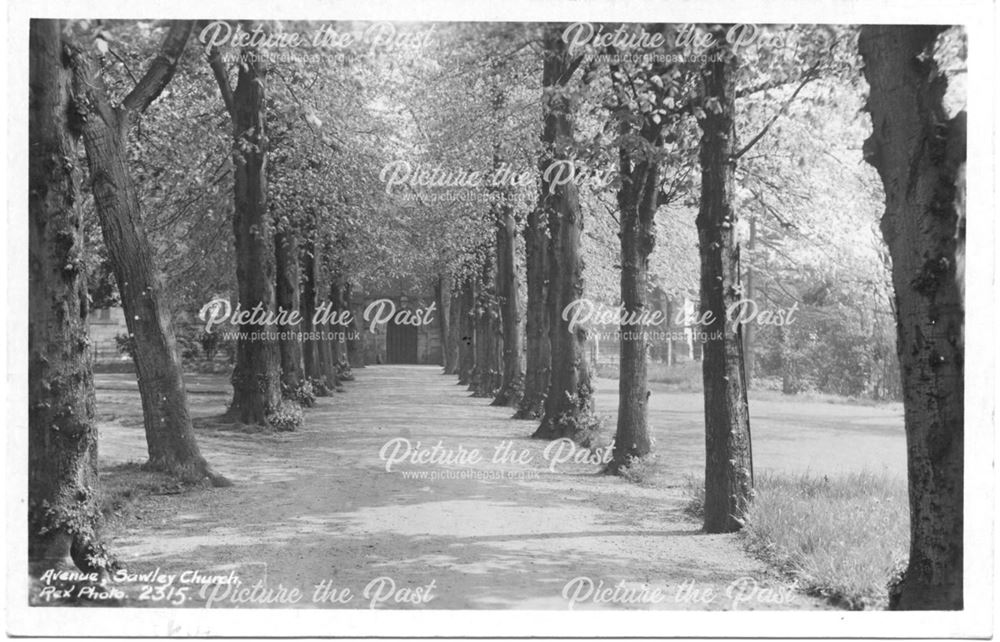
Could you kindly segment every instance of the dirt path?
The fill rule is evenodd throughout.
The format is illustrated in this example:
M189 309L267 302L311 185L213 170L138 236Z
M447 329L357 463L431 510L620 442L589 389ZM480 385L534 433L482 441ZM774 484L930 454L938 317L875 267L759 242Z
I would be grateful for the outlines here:
M199 436L202 450L215 467L236 482L235 487L153 497L110 533L112 547L132 573L180 574L185 571L216 575L236 572L244 589L260 579L272 590L298 588L303 594L295 606L357 608L378 607L567 609L574 595L573 608L757 609L762 608L825 608L821 602L798 593L745 554L735 536L708 536L684 515L680 477L674 487L650 489L595 473L597 465L570 462L552 466L543 442L527 439L534 423L509 420L510 410L489 407L485 400L474 399L435 367L381 366L359 370L347 393L323 400L307 414L308 425L300 432L270 435L204 431ZM101 425L102 464L144 459L143 433L127 416ZM394 465L389 473L379 451L396 438L400 449L440 445L452 453L478 451L485 462ZM225 382L202 377L190 383L193 413L198 415L218 414L225 398ZM192 583L184 605L262 607L268 604L231 602L241 587L209 589L200 594ZM131 385L126 377L103 377L101 394L126 395ZM523 462L493 463L494 452L506 441ZM325 580L342 602L314 601L316 586Z

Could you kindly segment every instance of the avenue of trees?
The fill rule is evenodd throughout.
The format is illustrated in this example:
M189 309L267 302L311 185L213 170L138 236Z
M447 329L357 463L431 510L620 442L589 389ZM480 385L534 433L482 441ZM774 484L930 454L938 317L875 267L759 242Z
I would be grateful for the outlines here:
M122 306L141 398L150 467L192 481L230 484L200 453L188 411L180 343L201 307L219 296L244 310L301 311L301 320L244 324L233 349L232 398L219 420L285 431L305 422L316 396L331 395L365 365L356 340L251 340L252 332L345 330L337 315L355 310L359 295L402 282L436 303L445 374L524 422L524 434L544 440L568 438L588 447L615 440L607 474L620 474L670 443L653 443L648 419L649 365L661 345L640 330L653 312L672 318L684 300L697 301L706 444L704 530L714 533L738 531L755 492L748 389L774 380L785 393L805 389L904 401L912 521L909 567L892 591L892 608L962 608L964 229L965 115L952 102L948 81L965 58L961 31L927 26L791 26L632 24L490 24L378 25L291 22L33 21L31 25L30 90L29 556L33 564L102 565L94 495L97 482L95 400L86 322L89 307ZM583 298L614 311L615 343L619 401L615 426L603 429L594 400L594 323L575 323L567 310ZM762 309L798 309L796 323L731 322L730 310L748 298ZM307 38L293 49L270 48L282 35L326 30L364 35L332 48Z

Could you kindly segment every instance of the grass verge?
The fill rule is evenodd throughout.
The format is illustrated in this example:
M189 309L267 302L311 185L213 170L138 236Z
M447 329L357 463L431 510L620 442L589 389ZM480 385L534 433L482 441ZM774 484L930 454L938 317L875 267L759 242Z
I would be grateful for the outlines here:
M145 497L179 494L187 492L199 487L199 485L186 483L162 472L148 470L140 462L129 462L101 469L98 502L101 514L106 522L134 517L141 517L141 511L137 506L137 502Z
M759 475L756 480L756 495L749 511L742 536L745 545L751 553L797 580L799 587L811 594L822 596L839 606L856 610L886 608L889 584L905 566L909 542L909 514L906 484L904 480L869 471L836 477L805 475ZM685 481L686 514L701 519L704 499L703 484L692 477Z

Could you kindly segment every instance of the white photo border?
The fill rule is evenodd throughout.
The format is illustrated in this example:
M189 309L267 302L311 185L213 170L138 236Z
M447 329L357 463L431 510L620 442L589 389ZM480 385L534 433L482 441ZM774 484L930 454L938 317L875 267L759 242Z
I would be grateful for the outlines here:
M995 202L996 192L996 5L986 0L931 1L923 0L801 2L793 0L633 1L611 0L507 0L495 3L479 0L381 0L376 4L351 1L187 0L145 3L97 0L85 3L56 0L13 2L7 14L7 222L4 288L8 298L3 310L6 331L7 451L6 606L8 635L52 636L399 637L863 637L898 638L991 637L994 594L995 441L993 431L996 400L996 344L993 333L997 298ZM519 611L515 614L495 611L223 610L28 607L27 593L27 342L27 167L28 24L31 18L207 18L215 16L321 20L464 21L629 21L869 24L961 24L967 28L969 46L968 85L968 182L967 287L966 376L965 493L965 610L956 612L672 612L611 611L591 612Z

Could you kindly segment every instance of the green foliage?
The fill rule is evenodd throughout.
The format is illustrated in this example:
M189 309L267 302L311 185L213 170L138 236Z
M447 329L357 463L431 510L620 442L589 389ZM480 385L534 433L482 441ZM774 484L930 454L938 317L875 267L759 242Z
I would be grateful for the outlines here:
M315 406L317 396L312 382L308 380L304 380L296 387L292 387L282 384L282 390L283 398L294 402L305 408L310 408Z
M330 395L334 390L323 380L318 378L313 378L308 381L316 397L325 397Z
M801 292L802 302L795 323L783 328L761 327L755 335L753 350L757 354L755 380L762 387L772 387L790 394L814 391L848 397L878 400L899 400L901 396L898 362L896 357L894 325L891 310L887 309L888 296L877 291L864 293L858 289L803 270L798 277L791 277L784 288Z
M638 485L649 485L657 475L656 456L655 452L643 457L629 456L625 464L618 468L617 474L628 481Z
M713 107L701 98L700 63L680 57L666 64L644 55L608 62L612 49L588 44L571 53L580 63L564 86L541 92L543 24L459 23L434 25L434 36L419 48L371 50L359 45L339 51L308 45L270 64L267 82L268 201L274 229L296 236L304 253L312 242L324 251L320 279L345 274L360 295L387 290L417 291L442 274L456 282L482 271L495 235L497 204L512 204L519 227L538 200L537 181L507 189L479 189L465 202L445 188L388 194L379 173L389 161L404 160L414 165L486 172L502 162L515 173L537 174L540 157L555 152L540 147L543 105L565 98L574 109L575 140L558 140L559 152L597 175L656 159L663 163L649 287L696 297L700 267L694 221L699 195L697 113ZM767 24L756 42L738 49L736 118L739 144L760 138L736 163L736 208L740 215L744 278L753 277L755 299L763 306L801 305L800 320L783 337L767 327L758 330L748 347L757 358L753 375L762 386L884 399L899 396L889 280L877 222L883 196L875 172L857 161L868 127L861 111L866 89L859 79L853 27ZM233 293L235 270L231 238L233 131L202 48L192 41L171 84L130 133L130 158L146 223L174 313L196 310L216 293ZM620 256L616 198L622 176L608 184L588 183L578 191L584 220L585 295L614 306L620 299ZM111 52L102 56L102 73L113 95L122 96L134 83L129 70L142 69L155 54L166 25L149 21L71 22L81 42L94 42L97 31ZM117 299L86 193L91 304L101 308ZM178 337L187 360L215 356L214 337ZM262 22L265 31L311 33L326 24L305 21ZM626 31L663 30L669 43L680 25L628 25ZM953 38L942 45L952 58L960 61L964 39ZM652 125L662 128L662 138L652 142L641 134ZM745 223L756 221L757 240L751 248ZM365 24L332 25L355 32ZM670 45L649 53L680 53ZM830 297L813 296L832 285ZM236 64L226 64L232 82ZM315 382L314 394L329 393ZM423 30L427 24L397 27Z
M189 331L187 332L182 331L176 334L176 339L182 359L186 362L198 360L201 354L201 344L197 335Z
M118 560L113 556L99 536L102 517L99 502L94 492L89 488L66 491L52 503L45 500L29 505L28 523L30 531L42 537L54 532L61 532L73 538L71 552L76 564L87 572L113 570L120 566Z
M268 414L267 419L268 426L272 429L279 432L289 432L294 431L301 427L304 423L304 414L301 406L298 402L282 400L274 410Z
M125 355L132 359L135 359L135 337L126 333L117 333L114 338L118 352L123 355Z
M760 475L756 481L756 496L747 515L745 541L749 550L796 578L802 588L853 609L882 608L886 605L889 583L906 561L909 538L908 499L905 480L892 478L882 474L864 472L834 478L803 475L799 477Z

